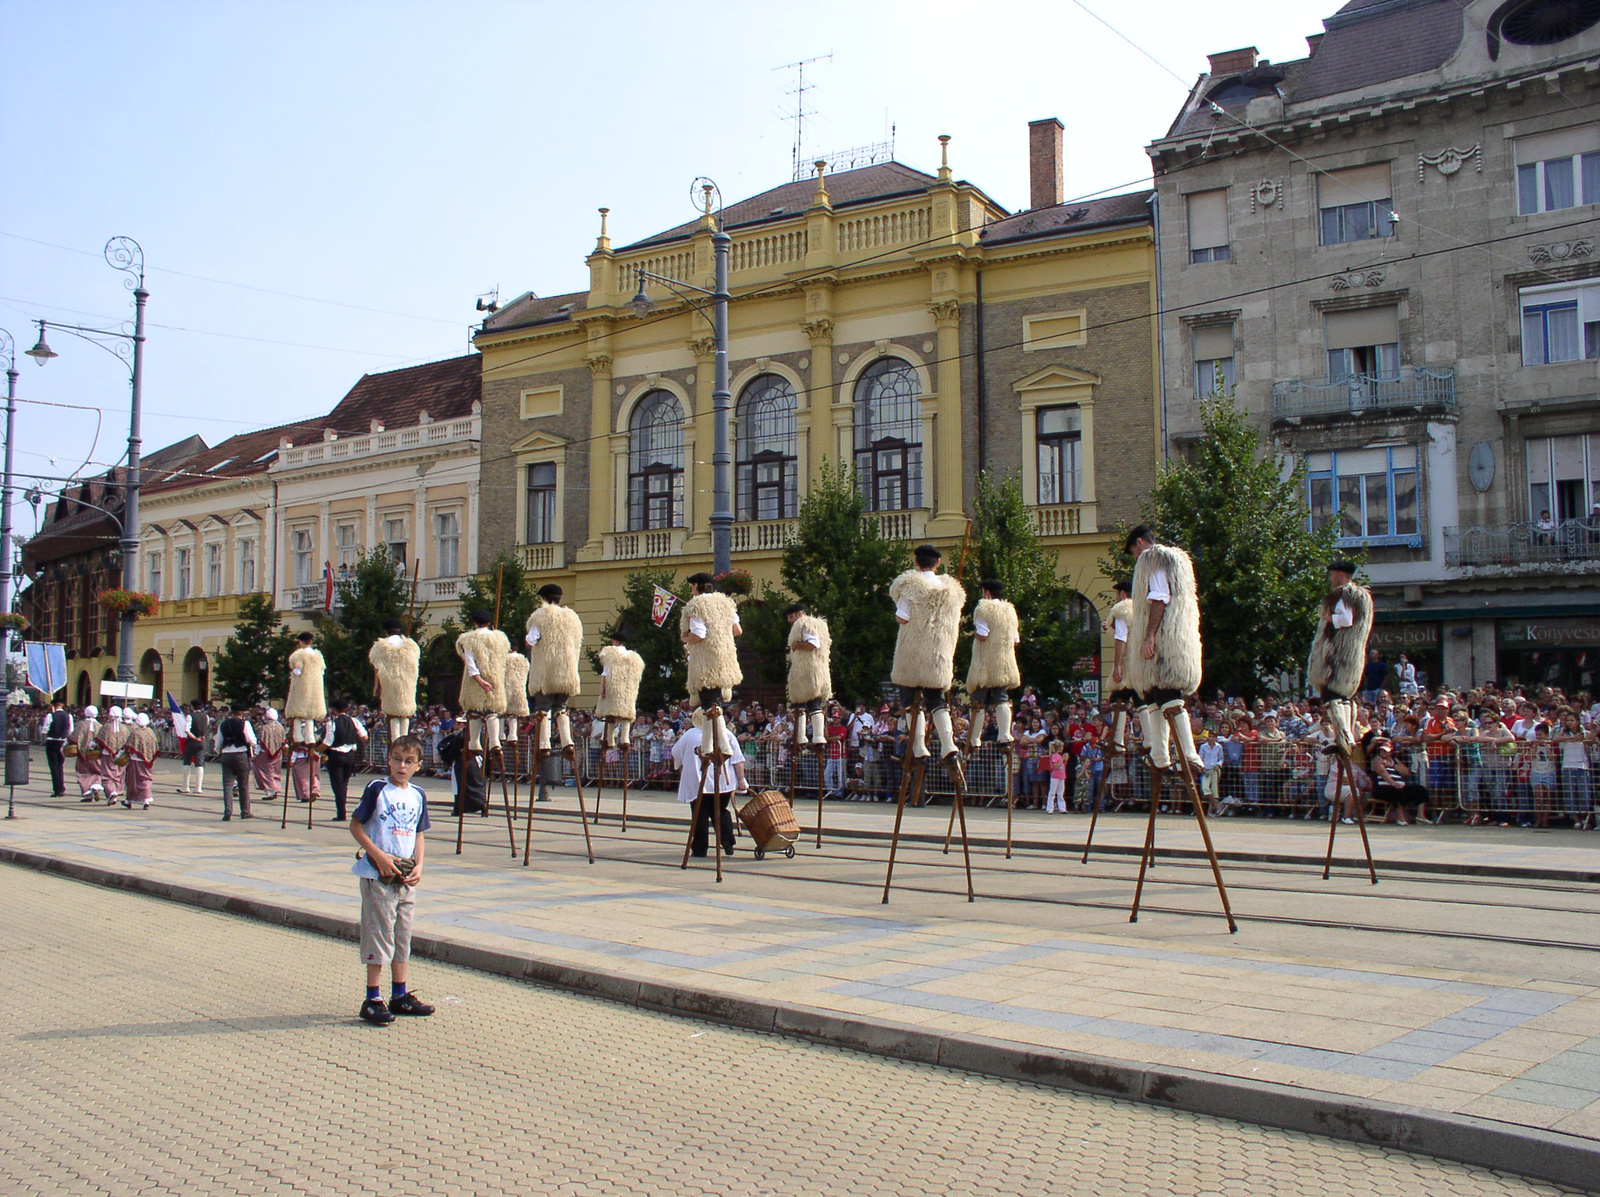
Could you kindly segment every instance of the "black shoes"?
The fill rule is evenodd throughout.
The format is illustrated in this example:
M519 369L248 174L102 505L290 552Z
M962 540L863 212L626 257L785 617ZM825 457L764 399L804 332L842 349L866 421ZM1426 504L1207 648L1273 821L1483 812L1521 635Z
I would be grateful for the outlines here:
M413 993L408 992L392 1002L388 1009L390 1020L396 1015L405 1016L426 1017L432 1015L436 1011L434 1006L423 1002ZM376 1003L381 1007L383 1002Z
M361 1019L374 1025L387 1025L395 1021L396 1016L382 999L368 998L362 1004L359 1013ZM428 1013L433 1012L430 1006Z

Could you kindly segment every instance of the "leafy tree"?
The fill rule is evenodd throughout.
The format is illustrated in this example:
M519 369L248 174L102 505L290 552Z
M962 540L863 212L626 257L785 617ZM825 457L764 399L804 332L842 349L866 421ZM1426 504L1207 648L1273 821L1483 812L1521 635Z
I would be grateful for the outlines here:
M743 633L738 643L741 655L759 670L761 680L768 685L784 686L787 675L787 641L790 629L785 612L794 599L786 592L764 581L759 593L739 599L740 616ZM750 670L746 669L748 682Z
M1095 652L1099 635L1087 632L1082 625L1081 602L1074 589L1057 576L1055 555L1040 545L1032 516L1016 477L995 483L985 471L978 478L968 559L963 579L971 604L981 598L981 580L998 579L1018 612L1021 641L1016 652L1023 682L1036 686L1045 697L1065 697L1069 686L1081 678L1078 660ZM971 642L964 641L958 653L957 679L964 679Z
M213 682L219 695L228 702L251 706L283 696L287 691L287 658L297 645L267 594L255 593L242 598L233 632L214 661Z
M462 630L473 627L473 613L478 610L499 611L499 628L504 631L514 649L519 649L524 643L527 620L539 602L537 595L538 587L527 578L520 561L514 553L505 551L494 558L483 572L468 580L460 595L459 620Z
M620 627L626 630L628 647L639 653L645 666L637 701L638 710L651 712L677 703L686 693L686 662L680 635L680 619L682 608L688 597L688 587L676 585L674 571L667 568L647 568L629 573L625 580L622 604L614 618L602 627L602 637L607 643L611 634ZM658 585L679 598L663 625L657 627L651 619L654 592ZM598 672L598 649L590 649L587 654L593 668Z
M463 669L461 658L455 652L455 640L463 629L453 616L446 616L436 633L425 640L417 634L421 651L419 668L420 680L426 703L445 705L453 709L458 705L460 676Z
M382 624L389 618L406 619L411 601L411 583L384 547L378 547L362 554L351 571L338 582L336 610L319 627L318 646L326 659L328 696L341 696L359 703L373 703L376 698L368 654L372 643L383 635Z
M1282 674L1300 671L1314 630L1317 609L1326 587L1326 563L1336 555L1337 521L1310 532L1303 462L1286 474L1278 458L1263 452L1262 439L1229 394L1201 401L1203 432L1190 461L1177 460L1162 467L1143 514L1160 539L1185 548L1194 559L1204 652L1204 688L1254 698ZM1132 562L1121 550L1128 528L1118 526L1111 554L1102 563L1110 577L1131 572Z
M893 578L909 566L910 554L906 544L884 539L876 520L870 519L851 467L825 458L818 482L801 502L796 536L784 551L781 574L785 586L816 613L828 619L833 642L832 667L834 687L842 702L879 698L889 678L897 629L887 589Z

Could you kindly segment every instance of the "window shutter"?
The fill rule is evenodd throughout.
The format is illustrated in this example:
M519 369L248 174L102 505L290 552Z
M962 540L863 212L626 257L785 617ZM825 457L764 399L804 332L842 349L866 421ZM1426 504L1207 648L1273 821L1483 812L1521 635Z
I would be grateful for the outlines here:
M1234 357L1233 325L1196 328L1193 332L1194 361L1202 361Z
M1395 305L1327 313L1325 317L1327 348L1333 350L1399 343L1398 309Z
M1600 124L1591 124L1545 133L1515 138L1516 161L1520 164L1524 164L1600 151Z
M1229 245L1227 210L1227 190L1223 189L1190 194L1188 198L1189 243L1190 249L1201 249Z
M1329 172L1319 177L1320 208L1328 208L1369 201L1392 199L1391 164L1383 163Z

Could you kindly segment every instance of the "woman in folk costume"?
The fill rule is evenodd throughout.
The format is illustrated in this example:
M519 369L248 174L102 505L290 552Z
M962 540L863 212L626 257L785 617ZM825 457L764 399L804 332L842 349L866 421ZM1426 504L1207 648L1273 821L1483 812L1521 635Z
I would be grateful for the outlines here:
M1356 566L1348 560L1335 560L1328 565L1329 592L1322 601L1308 665L1309 681L1319 690L1335 734L1336 746L1348 753L1355 745L1355 702L1366 661L1366 646L1373 622L1373 599L1370 591L1353 581Z
M99 728L97 738L101 751L99 762L107 803L114 803L120 799L124 790L126 761L120 757L130 729L124 722L122 707L114 706L108 710L108 718Z
M101 748L98 737L100 727L98 707L90 705L83 708L82 716L76 723L70 743L75 760L75 776L82 795L79 802L92 802L104 795L104 778L100 765Z
M610 634L611 643L599 651L598 658L601 669L600 692L594 716L605 721L604 747L625 749L631 748L631 728L636 716L637 697L645 665L640 654L626 647L626 632L619 627Z
M688 581L694 593L681 614L681 637L686 651L688 692L696 704L694 723L704 734L709 711L731 700L734 688L743 681L735 640L743 631L736 603L728 595L717 592L714 578L709 573L701 572L690 576ZM724 723L723 753L732 753L733 736Z
M909 708L919 695L938 736L941 759L958 768L959 763L946 696L953 681L953 660L966 594L953 576L935 573L943 554L936 547L924 544L914 550L915 568L899 575L890 585L890 596L895 602L899 626L890 680L900 688L902 705ZM913 755L920 757L929 755L920 715L910 732Z
M462 711L468 715L468 740L465 752L483 753L485 737L490 755L500 750L501 717L507 709L505 679L506 663L511 644L503 632L489 626L493 620L489 611L481 609L472 613L474 627L456 637L455 649L464 664L459 700Z
M807 612L804 602L795 602L785 612L791 626L787 642L788 653L787 700L795 720L798 744L824 747L827 743L824 712L825 705L833 696L831 677L831 636L827 620Z
M563 590L552 582L541 587L538 592L541 604L528 616L526 638L528 649L527 693L532 697L534 711L546 714L547 718L538 722L538 750L548 752L551 746L551 723L553 719L562 750L573 748L568 702L580 689L579 661L583 638L582 621L575 611L562 605Z
M1004 599L1003 585L999 580L988 579L979 584L984 597L975 606L973 614L974 640L966 685L974 706L969 741L974 750L980 742L986 714L992 711L996 723L997 743L1006 747L1013 743L1010 691L1021 685L1015 647L1020 643L1019 619L1014 605Z
M158 739L151 729L148 713L139 712L124 744L126 795L122 805L129 807L136 803L147 809L152 805L153 765L159 751Z
M308 631L297 635L298 647L289 655L288 662L290 677L288 694L284 715L291 723L289 739L292 744L312 745L316 739L315 722L325 718L327 712L324 688L325 660L320 651L311 646L315 637Z
M282 792L283 786L282 765L286 734L275 708L268 707L257 737L257 750L251 760L251 768L256 784L266 795L267 800L276 800Z
M409 733L410 720L416 713L416 698L420 666L420 647L414 639L405 635L400 620L390 617L383 622L384 636L374 642L369 650L369 662L372 666L381 709L387 718L389 744Z
M1176 711L1181 716L1173 720L1180 752L1197 772L1202 766L1194 744L1191 723L1184 709L1184 697L1197 690L1201 680L1202 652L1195 578L1189 555L1179 548L1157 544L1149 526L1141 525L1128 534L1124 550L1136 557L1124 667L1127 686L1139 696L1139 713L1151 766L1161 770L1171 766L1167 712Z
M1113 665L1108 702L1113 709L1112 735L1110 749L1113 754L1120 754L1126 751L1126 735L1129 711L1136 704L1137 696L1126 683L1128 631L1132 608L1131 596L1133 584L1131 579L1119 579L1113 585L1116 598L1102 627L1113 634Z

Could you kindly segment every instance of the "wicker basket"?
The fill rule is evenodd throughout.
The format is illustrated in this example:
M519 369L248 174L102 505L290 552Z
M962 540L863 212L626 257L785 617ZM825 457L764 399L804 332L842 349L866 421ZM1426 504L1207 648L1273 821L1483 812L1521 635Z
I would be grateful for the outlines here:
M739 819L749 831L756 845L763 851L781 851L795 843L801 835L801 828L785 795L778 790L766 790L756 794L738 810Z

